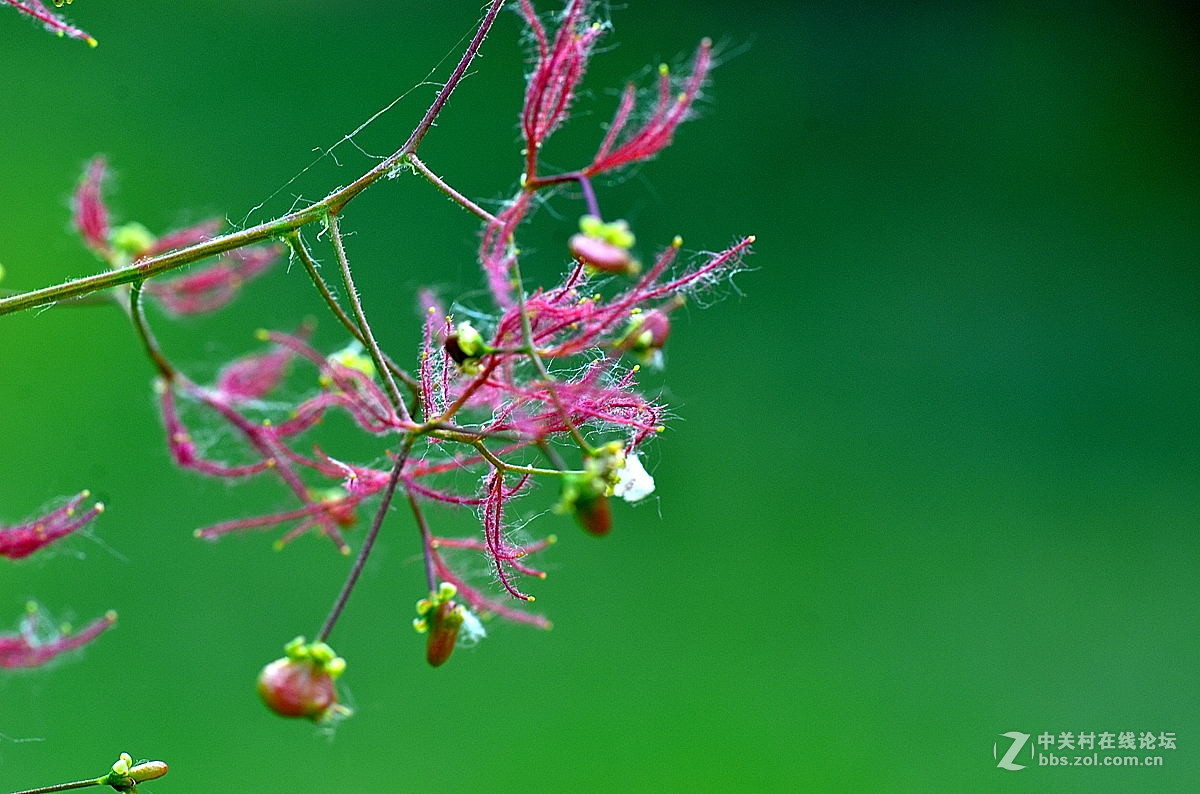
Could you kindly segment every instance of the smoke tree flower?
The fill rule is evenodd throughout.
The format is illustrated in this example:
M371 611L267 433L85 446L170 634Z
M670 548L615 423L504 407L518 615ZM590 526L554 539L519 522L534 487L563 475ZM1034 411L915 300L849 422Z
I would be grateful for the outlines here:
M598 272L623 275L635 275L641 270L641 263L632 258L630 251L636 240L624 220L606 223L591 215L584 215L580 221L580 232L569 239L569 248L573 257L579 262Z
M85 526L105 510L103 503L97 502L81 512L78 507L90 497L90 492L85 490L68 500L64 505L41 516L19 524L8 526L0 526L0 556L15 559L23 558Z
M98 43L95 39L84 31L71 25L60 15L52 11L40 0L0 0L3 3L32 18L42 23L46 30L59 36L76 39L86 42L90 46L95 47ZM55 6L60 8L63 4L64 0L54 0ZM68 4L72 1L66 0Z
M454 598L457 594L457 586L443 581L437 591L417 603L418 617L413 620L414 630L427 636L427 662L434 667L440 666L448 660L456 645L472 646L486 637L486 631L479 619L463 605L457 603Z
M168 765L161 761L143 761L135 764L131 756L127 753L121 753L118 759L112 766L110 773L98 781L98 785L107 785L118 791L136 792L138 783L154 780L165 776L169 770Z
M0 667L9 669L39 667L70 651L83 647L111 627L117 619L116 612L110 611L73 633L66 627L55 626L37 603L29 602L16 634L0 634Z

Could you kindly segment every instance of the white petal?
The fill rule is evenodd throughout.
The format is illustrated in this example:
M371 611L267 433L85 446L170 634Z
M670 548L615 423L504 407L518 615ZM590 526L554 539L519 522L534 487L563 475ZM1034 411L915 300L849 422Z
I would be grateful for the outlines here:
M457 644L465 647L474 645L487 636L486 631L482 623L476 615L471 611L464 608L463 613L463 622L460 628Z
M638 454L634 453L626 458L625 466L618 471L618 481L614 487L614 494L630 502L637 502L649 496L655 489L655 482L653 478L645 469Z

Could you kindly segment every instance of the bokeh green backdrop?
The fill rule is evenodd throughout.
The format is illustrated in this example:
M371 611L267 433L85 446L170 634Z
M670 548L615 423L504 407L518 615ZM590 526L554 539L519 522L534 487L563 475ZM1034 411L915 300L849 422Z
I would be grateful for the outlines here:
M0 623L13 627L27 597L78 621L116 607L120 626L84 652L47 669L0 676L0 790L95 775L121 751L168 760L173 770L152 792L282 791L1194 790L1200 771L1197 683L1198 356L1197 27L1180 3L1039 8L1021 5L668 1L612 9L616 47L594 62L575 123L545 156L567 167L589 148L615 101L608 88L712 35L724 53L701 121L685 127L670 154L601 194L608 213L630 218L646 244L683 234L690 249L719 249L744 232L760 235L754 266L717 306L680 315L663 380L679 415L651 455L660 493L647 507L620 510L615 534L599 543L563 525L538 602L557 622L551 633L499 626L482 646L431 672L408 623L422 584L410 528L398 514L335 636L357 713L331 740L266 713L252 692L253 675L293 634L314 631L348 564L320 542L301 542L277 555L261 535L207 545L190 538L193 527L281 504L270 487L229 488L175 472L162 447L145 364L117 311L58 310L0 318L0 517L14 521L54 496L89 486L111 505L92 535L0 572ZM123 216L160 230L216 212L259 220L349 180L373 161L348 144L276 193L315 156L401 92L417 88L355 140L366 154L387 154L401 141L434 90L418 84L470 29L479 3L176 0L170 3L83 3L69 11L102 42L97 50L45 37L11 12L0 13L0 254L9 287L33 288L98 267L69 233L66 199L84 161L103 151L121 176L112 203ZM367 303L392 351L415 350L414 289L431 283L450 295L477 289L473 222L415 179L400 179L366 193L345 216ZM519 170L514 120L521 89L517 18L508 14L423 151L429 163L467 193L488 200L507 195ZM301 273L277 271L217 318L159 325L166 344L199 378L250 343L254 327L288 327L317 308ZM1002 732L1175 731L1179 746L1155 769L997 769L992 750ZM561 198L536 220L534 277L554 276L562 231L580 209ZM319 343L341 344L326 322Z

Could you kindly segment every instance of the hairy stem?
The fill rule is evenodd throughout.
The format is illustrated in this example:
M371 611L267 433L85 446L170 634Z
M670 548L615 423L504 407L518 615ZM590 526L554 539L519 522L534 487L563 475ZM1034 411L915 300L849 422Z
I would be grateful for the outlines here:
M286 236L285 240L302 264L326 305L341 325L359 342L366 345L362 333L338 302L319 270L316 262L302 239L299 231L294 231ZM384 354L384 362L390 372L416 394L420 384L414 377Z
M426 519L413 493L408 491L408 500L422 538L422 543L424 566L428 589L432 593L436 592L437 588L433 542L432 536Z
M133 284L130 290L128 307L131 320L145 351L158 371L168 383L174 380L178 373L163 353L147 322L142 301L142 282L138 281Z
M391 472L388 482L382 493L382 499L350 572L331 610L317 636L317 642L323 642L327 640L342 613L370 555L382 525L388 512L404 466L416 437L412 434L408 434Z
M578 183L581 189L588 212L593 217L602 218L596 195L589 176L583 170L551 176L527 179L524 186L526 190L533 191L554 185L573 181Z
M514 257L513 266L514 285L516 290L524 344L528 349L529 357L542 379L551 401L573 438L586 455L594 454L594 450L572 421L569 414L554 388L555 379L551 376L537 350L534 340L530 318L525 306L525 292L519 263Z
M73 790L102 785L101 779L91 779L89 780L82 780L14 792L14 794L50 794L54 792Z
M377 370L382 377L387 394L394 407L405 421L411 421L411 417L403 400L390 370L385 364L384 356L367 320L350 267L345 249L338 216L332 213L327 219L327 223L342 279L356 323L361 332L361 340L366 347Z
M455 189L435 174L414 154L410 154L407 159L414 169L450 199L468 211L490 224L499 222L495 217L470 199Z
M463 391L455 401L439 416L427 423L431 426L439 425L449 421L466 403L473 394L486 383L488 377L499 364L499 360L494 357Z
M414 129L403 146L354 182L327 197L324 201L329 212L336 213L348 202L364 189L379 179L392 173L412 153L416 152L421 142L430 129L453 92L465 75L504 4L506 0L492 0L475 34L472 38L455 68L419 123Z

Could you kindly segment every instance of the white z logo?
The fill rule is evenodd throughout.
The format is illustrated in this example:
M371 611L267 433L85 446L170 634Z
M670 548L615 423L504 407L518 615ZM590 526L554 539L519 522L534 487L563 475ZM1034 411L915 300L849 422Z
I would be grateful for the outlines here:
M997 767L1014 771L1024 769L1025 765L1018 764L1014 763L1014 759L1023 748L1031 735L1019 732L1013 731L999 735L1013 740L1011 745L1003 757L998 760ZM998 752L998 748L996 743L994 743L993 752L995 758Z

